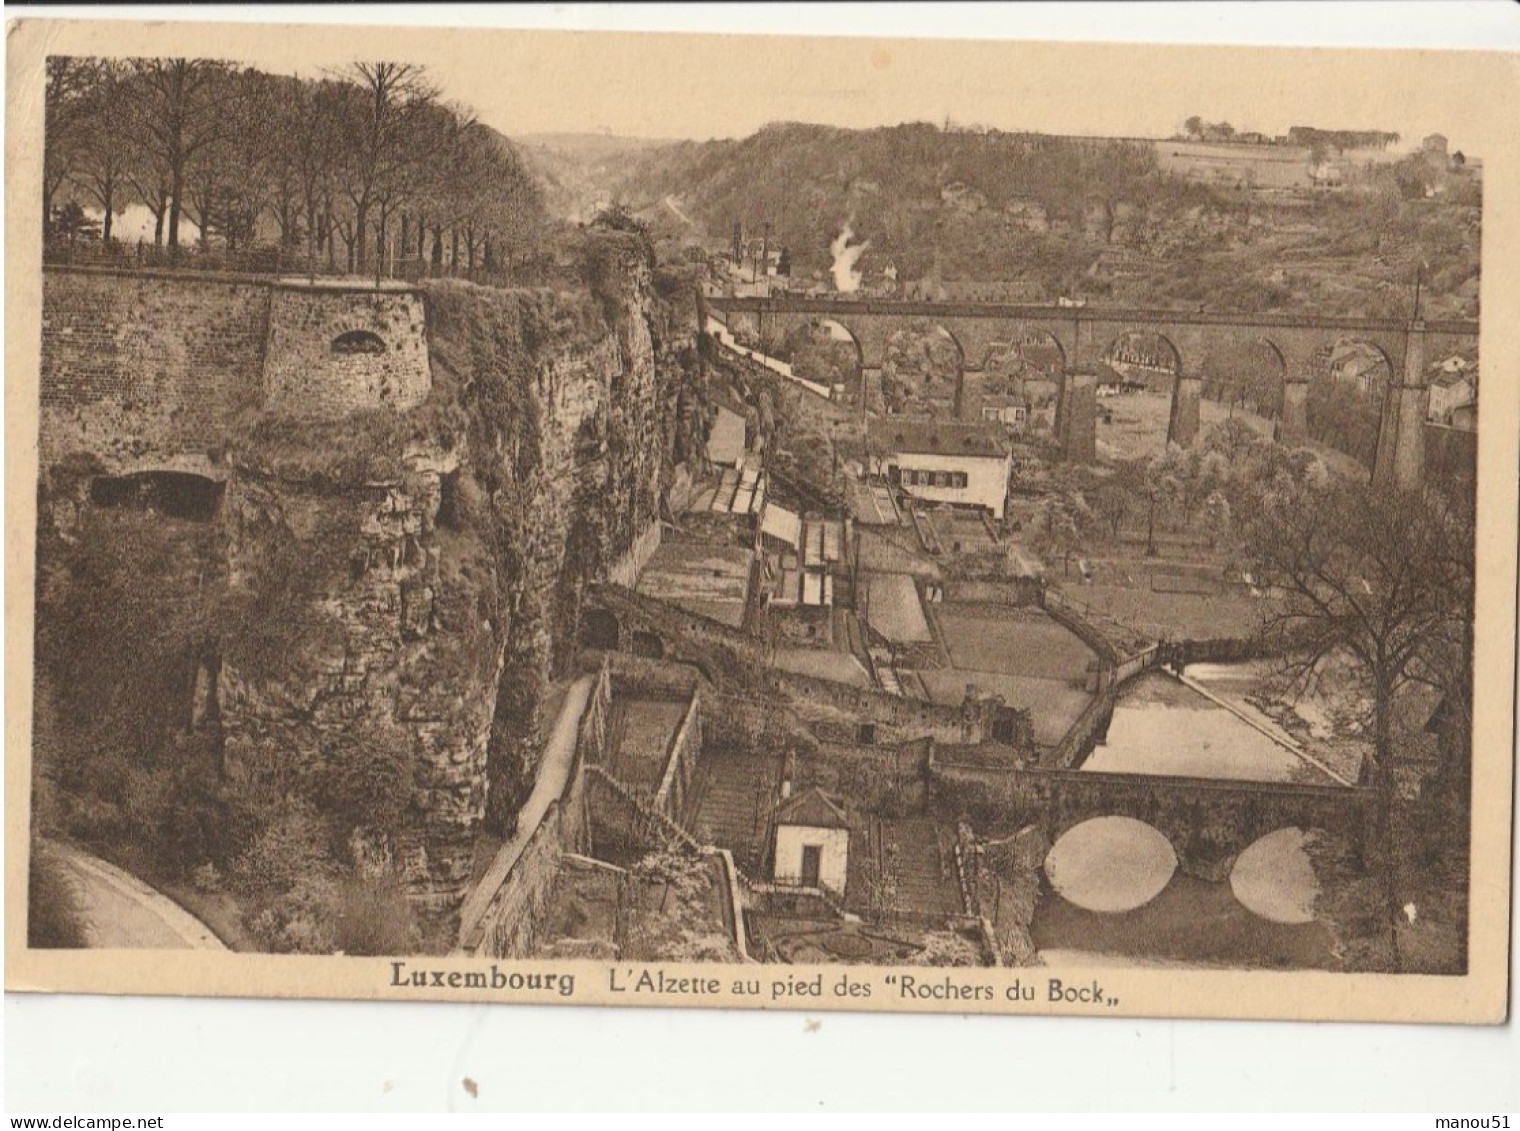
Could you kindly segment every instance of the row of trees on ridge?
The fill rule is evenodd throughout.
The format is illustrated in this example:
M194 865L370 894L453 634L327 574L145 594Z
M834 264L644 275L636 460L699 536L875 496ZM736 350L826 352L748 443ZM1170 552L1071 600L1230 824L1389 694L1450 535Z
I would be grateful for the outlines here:
M99 216L99 236L111 242L114 220L130 205L143 205L154 218L154 243L175 253L188 242L234 251L272 242L288 254L363 273L380 263L409 259L487 267L529 237L543 215L538 190L504 137L482 123L465 107L445 101L423 68L408 63L360 62L316 79L271 74L219 60L182 58L111 59L58 56L47 61L43 219L53 235L93 234L91 214Z

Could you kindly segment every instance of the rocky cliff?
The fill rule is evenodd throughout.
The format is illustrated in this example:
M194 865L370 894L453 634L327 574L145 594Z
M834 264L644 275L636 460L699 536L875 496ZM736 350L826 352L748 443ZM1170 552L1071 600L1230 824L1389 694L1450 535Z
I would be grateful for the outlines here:
M692 336L695 298L676 288L660 296L649 257L635 238L599 233L584 247L587 285L583 293L512 291L441 282L425 293L432 390L416 411L314 428L267 420L239 454L226 508L233 576L289 588L291 578L267 576L287 538L316 543L308 593L295 596L306 631L256 671L243 662L247 640L232 640L223 672L222 714L230 765L264 766L273 759L321 768L353 745L400 743L409 749L414 799L394 833L404 869L426 907L447 914L468 879L472 838L481 825L505 834L534 780L550 691L573 657L583 588L603 576L655 518L673 468L693 445L690 429L701 388Z
M226 775L263 796L295 798L315 806L355 865L379 862L400 870L424 919L444 933L470 875L473 840L482 829L507 834L536 774L546 706L573 659L583 588L611 572L654 521L676 467L697 449L703 415L695 291L655 268L646 246L632 234L593 231L583 239L584 287L573 291L503 290L445 281L421 294L429 382L424 396L313 414L288 364L272 397L267 371L260 403L204 435L222 481L210 553L223 567L206 633L214 658L199 684L214 686L214 709L196 714L216 724ZM48 527L75 538L98 499L84 454L73 444L58 457L85 468L45 517ZM376 333L406 332L394 319ZM363 356L341 362L362 369Z

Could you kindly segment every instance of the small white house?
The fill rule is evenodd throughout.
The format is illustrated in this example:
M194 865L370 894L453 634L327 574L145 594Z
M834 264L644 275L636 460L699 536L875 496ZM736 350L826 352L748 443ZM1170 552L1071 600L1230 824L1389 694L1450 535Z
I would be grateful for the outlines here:
M1005 429L1022 432L1028 424L1028 408L1023 399L1009 396L989 396L984 398L980 411L982 420L1002 424Z
M1439 371L1429 384L1428 418L1438 423L1450 423L1456 410L1475 404L1476 392L1474 377L1465 371Z
M1001 428L992 422L969 424L927 419L912 420L890 417L872 420L867 437L872 455L872 472L883 476L907 494L928 501L983 508L998 522L1003 518L1012 462Z
M782 802L774 816L774 856L773 877L776 883L828 889L843 896L846 888L850 830L845 814L816 787L804 791Z

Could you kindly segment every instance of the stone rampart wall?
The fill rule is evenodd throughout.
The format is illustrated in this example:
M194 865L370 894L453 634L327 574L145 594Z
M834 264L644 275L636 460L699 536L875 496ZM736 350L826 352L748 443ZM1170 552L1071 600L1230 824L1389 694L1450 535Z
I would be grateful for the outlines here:
M44 271L40 381L42 470L70 456L91 456L108 474L161 469L216 473L224 447L247 432L255 413L334 421L363 410L412 408L426 397L431 385L422 296L414 291L273 282L268 279L186 273L49 267Z
M385 408L404 410L416 406L428 395L430 380L423 300L418 292L277 285L271 293L269 331L264 370L264 410L273 414L334 421L364 409Z
M40 386L40 465L44 474L67 456L92 456L108 474L142 469L211 467L241 412L259 405L270 308L270 287L256 280L203 279L189 276L49 268L43 272Z

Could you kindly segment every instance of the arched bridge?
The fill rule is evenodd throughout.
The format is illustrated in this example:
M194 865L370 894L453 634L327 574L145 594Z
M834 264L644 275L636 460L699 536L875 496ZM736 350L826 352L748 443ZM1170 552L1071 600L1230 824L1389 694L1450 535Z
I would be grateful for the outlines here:
M935 762L936 792L989 827L1038 825L1053 845L1068 830L1097 817L1122 816L1143 822L1165 835L1184 867L1209 867L1234 857L1263 836L1284 828L1321 829L1345 836L1355 845L1363 844L1374 815L1375 794L1371 788L1050 769L1012 770L997 774L967 770Z
M1264 342L1279 356L1285 375L1306 374L1317 351L1344 341L1364 341L1380 350L1395 375L1402 372L1411 337L1421 337L1424 357L1432 359L1477 345L1478 323L1474 320L1428 321L1414 324L1398 320L1282 314L1253 314L1137 308L918 301L892 301L787 295L774 297L710 297L708 307L724 316L732 329L747 329L764 341L784 338L796 329L824 318L840 325L856 340L864 369L881 369L891 335L914 324L928 322L943 328L956 340L968 369L980 369L995 345L1046 338L1058 345L1066 366L1102 361L1121 338L1134 333L1154 334L1170 346L1182 374L1195 372L1202 361L1221 348Z

